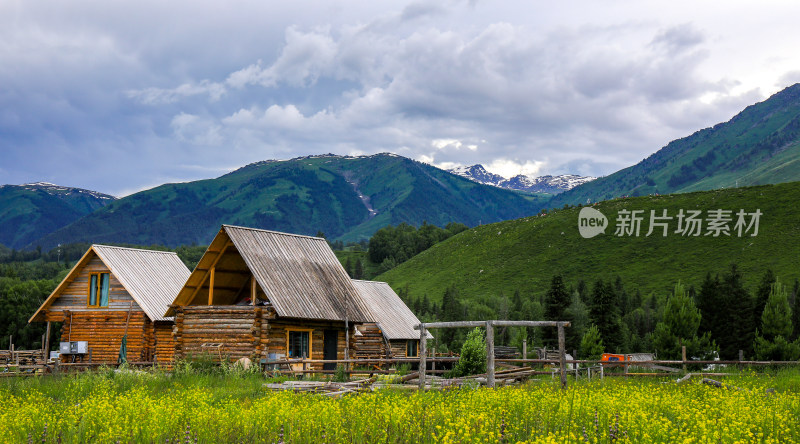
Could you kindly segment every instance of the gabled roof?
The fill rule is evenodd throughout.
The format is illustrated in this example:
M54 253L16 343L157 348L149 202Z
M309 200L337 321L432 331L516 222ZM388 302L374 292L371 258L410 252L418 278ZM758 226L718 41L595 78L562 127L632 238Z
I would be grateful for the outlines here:
M92 245L59 285L31 318L29 322L34 321L43 309L50 305L77 276L82 268L96 255L109 269L126 290L152 321L170 320L162 315L186 281L190 273L186 266L174 252L169 252L128 248L100 245Z
M224 224L173 303L178 306L190 304L196 288L204 282L204 276L214 263L215 257L224 253L227 244L233 245L280 317L329 320L348 320L356 322L367 322L373 320L370 312L364 305L348 275L325 239ZM165 315L174 315L174 309L170 307Z
M387 340L404 339L420 339L420 334L419 330L414 330L414 326L420 324L419 320L387 283L384 282L353 280L361 298L368 307ZM428 331L428 338L432 340L432 336Z

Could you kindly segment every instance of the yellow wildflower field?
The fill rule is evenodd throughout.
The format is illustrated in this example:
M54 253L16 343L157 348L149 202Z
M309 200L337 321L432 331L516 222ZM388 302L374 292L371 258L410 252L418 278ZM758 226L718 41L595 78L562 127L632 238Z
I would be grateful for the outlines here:
M579 381L562 390L549 379L532 381L524 385L495 389L465 389L418 392L383 390L333 399L311 394L266 391L261 376L239 378L209 377L173 377L147 374L115 375L110 373L0 382L0 437L7 442L113 443L118 442L170 443L183 442L392 443L489 443L674 442L775 443L800 442L800 383L784 377L776 390L774 377L730 377L724 381L737 388L719 388L701 384L698 377L679 385L673 380L614 379Z

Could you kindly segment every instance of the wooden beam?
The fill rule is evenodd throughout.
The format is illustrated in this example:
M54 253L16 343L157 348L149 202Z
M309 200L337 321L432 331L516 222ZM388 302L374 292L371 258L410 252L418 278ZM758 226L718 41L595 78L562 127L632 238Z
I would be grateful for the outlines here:
M206 252L206 254L218 254L212 263L210 268L204 275L203 279L201 281L199 286L197 286L188 299L186 305L189 305L194 299L199 291L202 287L209 275L209 271L216 266L216 264L220 259L225 251L233 243L228 239L219 253L215 252Z
M515 326L538 327L557 327L562 324L565 327L570 327L570 322L566 321L518 321L496 320L492 320L493 326ZM481 327L485 326L487 321L457 321L453 322L436 322L419 324L413 327L415 330L419 330L422 324L426 329L435 328L468 328Z
M239 292L241 289L241 287L224 286L216 285L215 285L214 289L219 290L227 290ZM245 280L244 287L248 287L247 286L249 282L248 280ZM193 286L192 286L188 286L185 288L197 288Z
M247 270L238 270L222 269L215 267L215 273L230 274L249 275L251 271ZM197 269L200 271L207 271L207 269Z
M255 275L251 275L250 280L250 294L252 306L256 304L257 288L257 282L254 276Z
M213 296L214 284L215 272L215 268L212 266L209 272L209 283L208 300L208 304L209 306L213 305Z

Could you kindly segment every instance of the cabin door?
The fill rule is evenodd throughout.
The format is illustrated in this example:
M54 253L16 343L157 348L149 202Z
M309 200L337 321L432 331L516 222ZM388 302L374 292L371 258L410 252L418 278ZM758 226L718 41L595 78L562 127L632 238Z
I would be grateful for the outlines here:
M326 360L337 360L338 340L338 330L324 330L323 359ZM323 370L335 370L337 365L336 363L325 363L323 366Z

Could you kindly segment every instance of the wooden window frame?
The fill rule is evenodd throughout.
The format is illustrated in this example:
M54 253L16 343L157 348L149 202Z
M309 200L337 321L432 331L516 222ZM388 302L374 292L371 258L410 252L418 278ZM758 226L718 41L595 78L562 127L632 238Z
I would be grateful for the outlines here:
M313 353L313 335L314 329L308 328L286 328L286 356L288 360L290 357L290 343L289 338L291 332L308 332L308 357L305 359L312 359ZM295 359L298 357L291 357L291 359Z
M417 340L412 339L408 339L406 343L406 357L418 357L419 355L419 341ZM415 351L414 355L409 355L410 345L415 342L415 348L414 346Z
M87 298L86 302L88 307L97 308L108 308L108 305L100 305L102 298L102 275L108 275L109 291L108 290L109 296L108 297L110 303L111 283L111 277L110 272L93 272L89 274L87 286ZM96 304L91 304L92 280L92 276L97 276L96 281L96 291L97 289L96 298Z

